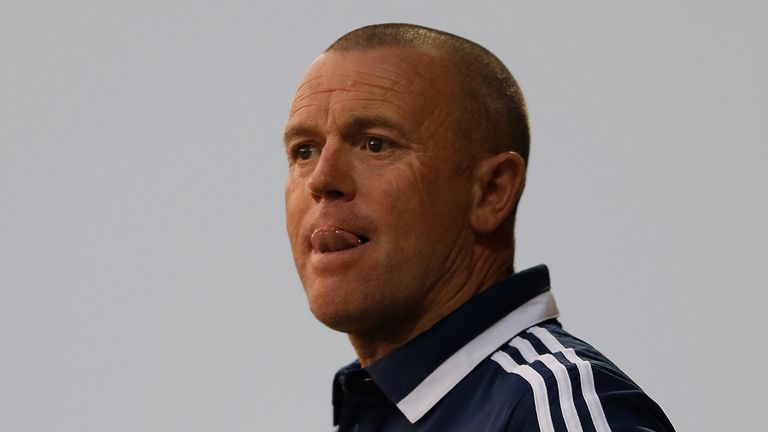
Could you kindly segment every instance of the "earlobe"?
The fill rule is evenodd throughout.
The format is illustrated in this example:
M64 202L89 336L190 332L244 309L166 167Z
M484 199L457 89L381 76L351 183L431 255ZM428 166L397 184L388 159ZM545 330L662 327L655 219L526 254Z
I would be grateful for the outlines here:
M475 173L473 189L473 206L470 218L470 226L476 231L482 233L490 233L499 228L511 215L515 210L524 185L525 175L525 164L521 157L515 152L504 152L486 158L478 162Z

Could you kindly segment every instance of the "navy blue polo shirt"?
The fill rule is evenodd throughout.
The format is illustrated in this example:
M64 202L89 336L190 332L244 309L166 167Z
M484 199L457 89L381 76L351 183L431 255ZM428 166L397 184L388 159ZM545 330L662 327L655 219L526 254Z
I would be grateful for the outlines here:
M673 427L659 406L609 360L591 346L564 331L557 320L558 311L551 292L547 267L541 265L512 275L477 295L423 333L365 368L355 362L339 370L334 379L333 394L334 422L339 432L398 431L517 431L674 431Z

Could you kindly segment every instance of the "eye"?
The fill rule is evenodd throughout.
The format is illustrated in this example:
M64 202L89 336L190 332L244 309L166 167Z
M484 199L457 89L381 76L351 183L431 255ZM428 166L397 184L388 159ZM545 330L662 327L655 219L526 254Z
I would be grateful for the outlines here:
M385 150L390 146L389 142L379 137L373 136L366 136L365 139L365 145L367 150L373 153L377 153L381 152Z
M310 160L317 151L317 149L314 145L308 144L300 144L294 148L293 153L295 158L299 160Z

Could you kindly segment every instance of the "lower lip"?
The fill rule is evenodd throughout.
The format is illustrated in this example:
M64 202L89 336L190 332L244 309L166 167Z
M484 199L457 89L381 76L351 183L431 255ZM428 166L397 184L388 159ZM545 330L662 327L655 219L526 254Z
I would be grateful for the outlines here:
M349 265L351 261L355 261L359 259L359 254L365 252L368 248L370 241L355 247L333 252L320 252L313 250L311 253L311 260L314 267L325 268L336 267L344 265Z

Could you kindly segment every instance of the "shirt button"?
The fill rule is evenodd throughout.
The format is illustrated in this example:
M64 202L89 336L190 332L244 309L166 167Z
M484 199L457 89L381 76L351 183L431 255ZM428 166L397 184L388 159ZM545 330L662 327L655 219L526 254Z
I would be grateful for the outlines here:
M348 391L346 384L346 376L344 375L340 375L338 379L343 392L347 393Z

